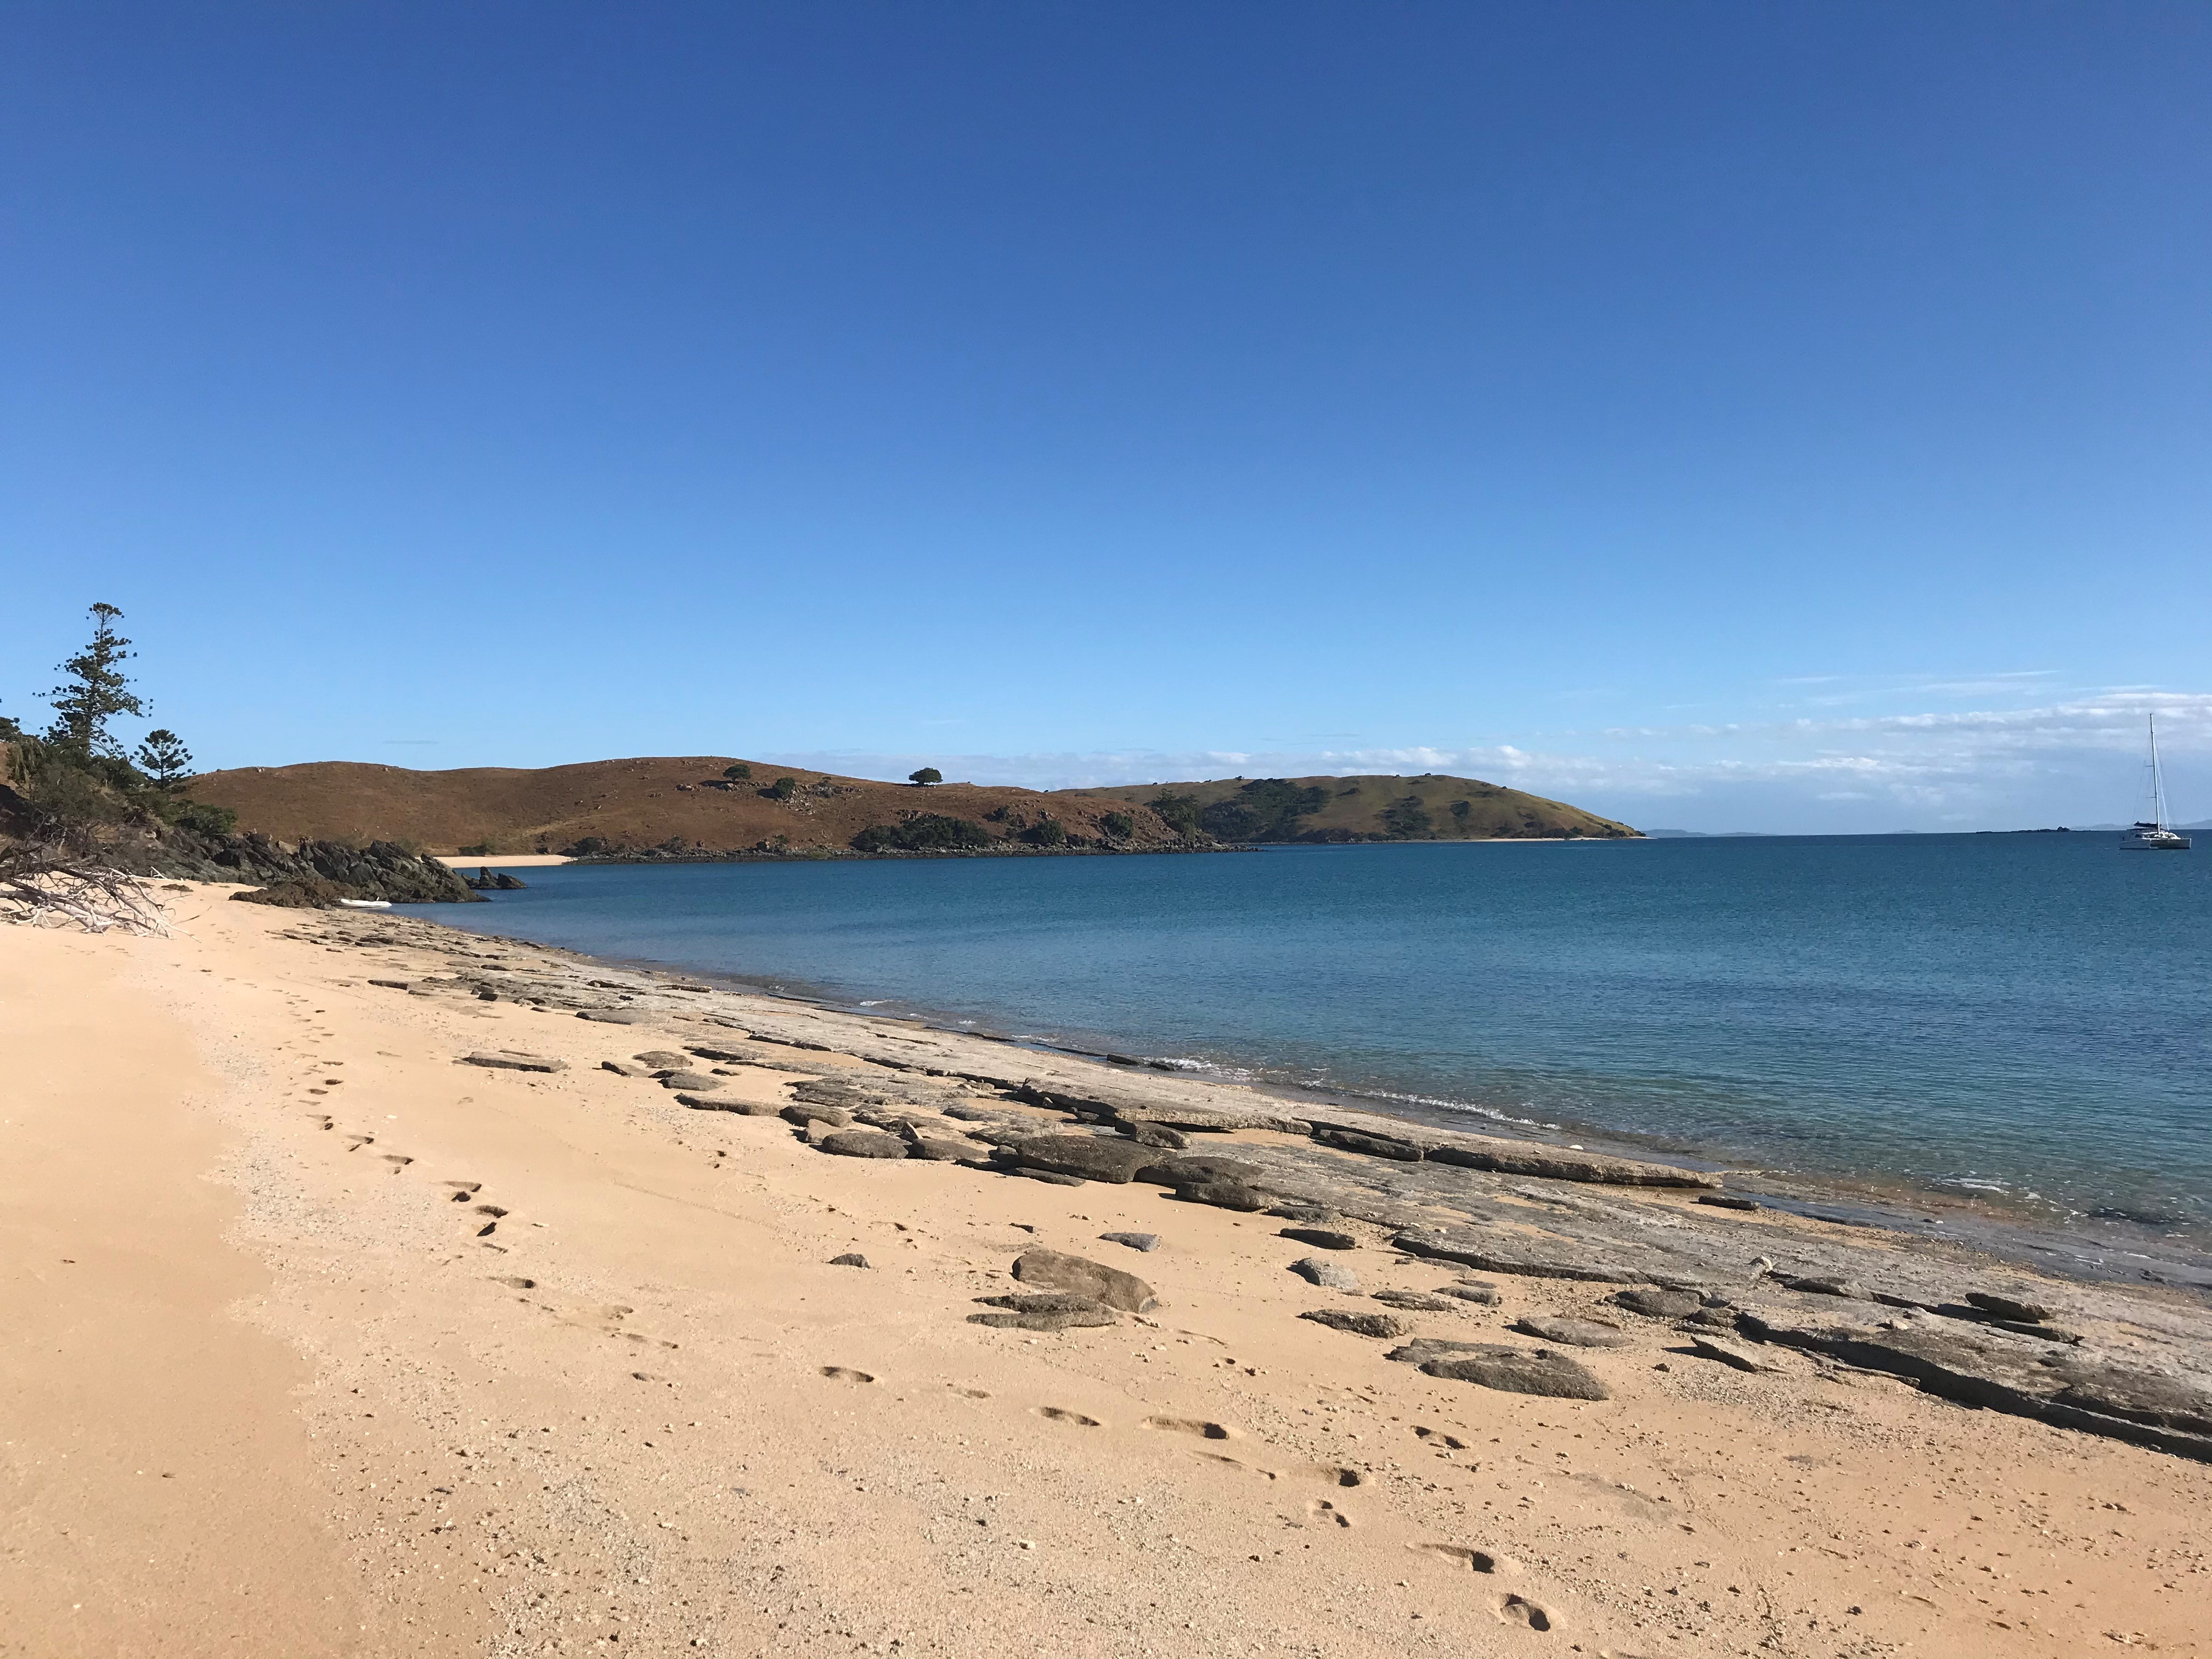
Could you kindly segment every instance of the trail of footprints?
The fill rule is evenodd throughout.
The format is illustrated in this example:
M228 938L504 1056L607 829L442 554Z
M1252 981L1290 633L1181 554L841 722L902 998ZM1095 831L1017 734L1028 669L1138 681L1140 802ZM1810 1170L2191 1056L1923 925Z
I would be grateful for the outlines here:
M676 1350L680 1344L626 1328L623 1322L635 1310L619 1304L562 1305L542 1296L538 1280L525 1275L503 1275L490 1281L518 1294L519 1300L551 1314L557 1322L643 1345ZM1223 1451L1193 1446L1192 1456L1272 1483L1285 1481L1340 1492L1366 1485L1366 1476L1347 1466L1306 1463L1275 1469ZM1214 1444L1243 1439L1240 1431L1211 1419L1155 1413L1139 1419L1142 1430ZM472 1235L495 1250L505 1248L491 1242L509 1209L480 1199L482 1182L448 1179L451 1202L465 1206L470 1221L483 1218ZM1550 1611L1526 1595L1509 1592L1492 1598L1491 1609L1499 1622L1542 1633L1556 1630L1557 1621ZM1487 1552L1451 1543L1419 1543L1408 1547L1485 1577L1509 1571L1511 1563ZM1313 1495L1302 1501L1305 1524L1341 1529L1354 1528L1355 1518L1334 1498ZM1109 1425L1077 1409L1046 1405L1031 1407L1032 1414L1047 1422L1083 1431L1107 1429ZM848 1386L873 1385L876 1375L858 1368L826 1364L817 1370L823 1380ZM1462 1450L1467 1443L1442 1431L1418 1426L1413 1432L1425 1443ZM348 1131L346 1152L352 1154L377 1144L374 1133ZM392 1175L399 1176L416 1160L405 1154L379 1153ZM950 1391L978 1402L994 1397L986 1390L948 1383ZM321 1130L336 1131L336 1120L316 1111L308 1115ZM651 1372L632 1372L640 1381L665 1381Z

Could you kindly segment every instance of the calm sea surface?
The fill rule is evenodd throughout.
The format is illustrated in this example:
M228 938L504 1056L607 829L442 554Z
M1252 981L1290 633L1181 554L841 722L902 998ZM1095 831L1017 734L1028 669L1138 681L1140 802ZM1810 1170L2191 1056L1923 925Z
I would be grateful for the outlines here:
M1509 1120L1556 1139L1579 1133L1774 1170L1985 1194L2057 1221L2103 1218L2199 1237L2212 1220L2212 854L2122 854L2110 834L2042 834L1276 848L1248 854L568 867L522 872L531 888L480 906L431 907L441 921L599 954L730 975L815 995L1389 1105L1431 1121Z

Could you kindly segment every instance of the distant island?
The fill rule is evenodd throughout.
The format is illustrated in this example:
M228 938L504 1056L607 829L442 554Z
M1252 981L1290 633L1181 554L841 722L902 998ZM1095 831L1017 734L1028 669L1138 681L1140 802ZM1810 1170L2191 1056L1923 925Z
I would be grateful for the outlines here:
M1481 781L1440 775L1215 780L1054 791L938 781L929 768L905 784L808 771L726 757L633 757L535 769L480 768L432 772L362 763L329 762L210 772L192 780L193 798L235 813L240 827L282 840L386 841L438 854L471 856L547 853L587 858L683 858L1183 851L1251 844L1638 837L1638 830L1573 806Z

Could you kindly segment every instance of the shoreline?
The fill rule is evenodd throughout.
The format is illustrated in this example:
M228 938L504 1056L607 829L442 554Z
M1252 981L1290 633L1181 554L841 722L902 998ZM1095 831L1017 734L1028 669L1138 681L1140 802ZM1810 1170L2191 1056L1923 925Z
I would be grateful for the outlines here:
M1466 1133L1722 1175L1725 1189L1801 1218L1837 1226L1878 1229L1906 1238L1961 1243L2025 1267L2062 1271L2088 1282L2126 1282L2148 1276L2212 1297L2212 1250L2191 1234L2174 1238L2142 1224L2065 1219L1993 1196L1969 1196L1920 1181L1743 1164L1673 1139L1635 1134L1598 1124L1543 1125L1481 1108L1419 1102L1353 1088L1314 1088L1250 1075L1218 1076L1217 1069L987 1030L954 1013L890 996L862 1001L823 987L783 990L789 976L708 969L654 958L611 957L482 930L458 915L433 924L521 947L559 953L577 962L723 984L742 994L771 997L860 1018L880 1017L886 1004L925 1029L1218 1086L1248 1089L1288 1102L1328 1106L1433 1129Z
M2201 1653L2209 1465L2187 1424L2212 1364L2212 1313L2172 1289L2081 1284L2002 1267L1978 1251L1712 1206L1601 1158L1525 1174L1429 1158L1487 1144L1402 1123L749 992L381 912L270 910L204 885L162 890L179 930L169 939L0 929L0 1041L33 1061L0 1175L0 1317L8 1319L9 1638L25 1655L532 1655L910 1659L1120 1659L1199 1652L1343 1659L1682 1653L2063 1659L2113 1643ZM2041 1323L1961 1304L1966 1292L2048 1304ZM1955 1400L1960 1366L1982 1366L1981 1409Z

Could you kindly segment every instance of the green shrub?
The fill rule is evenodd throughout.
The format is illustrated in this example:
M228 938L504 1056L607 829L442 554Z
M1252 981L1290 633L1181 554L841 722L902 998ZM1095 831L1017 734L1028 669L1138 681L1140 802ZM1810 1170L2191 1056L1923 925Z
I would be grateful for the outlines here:
M1057 847L1065 844L1069 839L1066 830L1059 822L1048 816L1019 833L1018 839L1032 846L1042 848Z
M735 781L749 781L752 776L752 770L749 764L739 763L726 768L722 775L726 779Z
M1127 839L1134 833L1136 821L1128 814L1118 811L1109 811L1103 815L1101 823L1108 836L1115 839Z
M204 803L185 801L177 811L174 822L180 827L210 837L226 836L234 833L239 816L234 810Z
M1451 816L1463 824L1471 814L1471 804L1468 800L1462 799L1451 803L1449 809Z
M1151 810L1172 829L1185 836L1195 835L1200 830L1200 810L1197 797L1164 792L1147 803Z
M1404 838L1429 834L1432 827L1432 820L1425 805L1417 795L1408 794L1386 807L1381 816L1386 829L1395 836Z
M780 801L787 801L794 796L798 788L796 779L791 776L784 776L779 778L761 793L769 798Z
M980 824L967 819L932 813L916 813L895 824L878 824L864 829L851 839L850 846L860 852L959 850L991 845L994 838Z
M933 767L925 767L916 770L909 775L909 781L915 786L923 787L939 784L943 781L943 775L939 769Z

